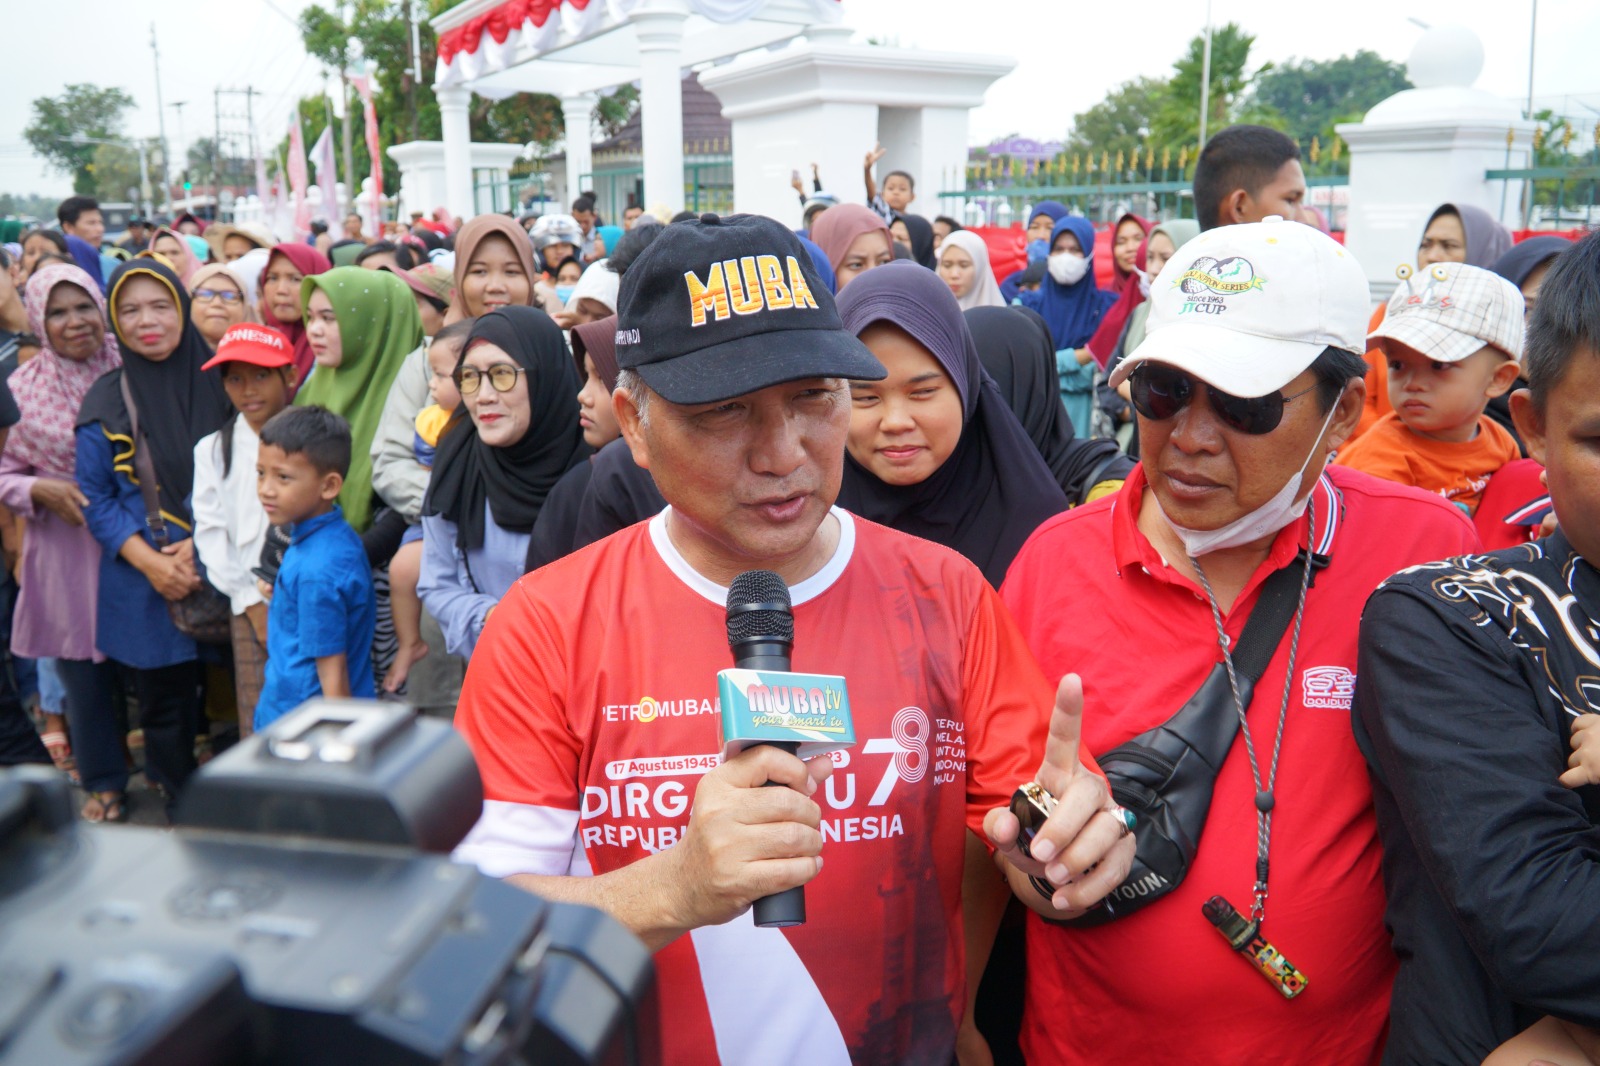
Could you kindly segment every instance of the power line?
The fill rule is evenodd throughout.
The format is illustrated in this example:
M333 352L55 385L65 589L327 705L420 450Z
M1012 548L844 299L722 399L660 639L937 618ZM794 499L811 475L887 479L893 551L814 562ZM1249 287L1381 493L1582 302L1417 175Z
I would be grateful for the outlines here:
M299 20L285 12L270 0L262 0L265 6L281 17L287 22L298 30L300 26Z

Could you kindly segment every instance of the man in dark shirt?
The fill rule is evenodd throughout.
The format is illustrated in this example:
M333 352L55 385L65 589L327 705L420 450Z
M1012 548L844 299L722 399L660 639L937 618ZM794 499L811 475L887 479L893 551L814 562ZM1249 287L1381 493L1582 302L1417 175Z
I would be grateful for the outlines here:
M1372 772L1388 899L1387 920L1401 967L1394 988L1386 1063L1480 1063L1498 1045L1549 1015L1564 1037L1582 1046L1600 1025L1600 787L1560 778L1574 755L1573 722L1600 709L1600 447L1600 235L1592 235L1557 261L1544 282L1530 327L1525 366L1529 386L1512 397L1513 416L1531 455L1544 464L1560 529L1540 542L1416 567L1390 578L1372 597L1363 616L1354 715L1357 740Z
M150 232L149 222L141 216L135 216L128 221L126 235L116 243L117 247L124 248L131 256L143 251L148 247Z

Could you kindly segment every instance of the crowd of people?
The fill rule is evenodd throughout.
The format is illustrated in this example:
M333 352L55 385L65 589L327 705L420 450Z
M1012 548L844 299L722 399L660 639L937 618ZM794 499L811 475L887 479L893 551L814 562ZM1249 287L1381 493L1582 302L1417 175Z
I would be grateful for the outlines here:
M114 246L92 199L64 200L55 227L0 231L0 546L6 554L12 692L0 704L0 763L51 763L81 783L83 819L125 821L136 768L173 804L202 761L316 696L404 699L418 662L442 653L467 661L454 722L476 754L487 800L457 859L544 895L604 907L656 951L664 1062L1600 1063L1600 686L1600 236L1513 238L1481 207L1453 202L1418 220L1418 253L1375 311L1363 267L1307 207L1298 148L1275 130L1235 125L1214 135L1199 157L1191 220L1122 214L1103 229L1061 202L1040 202L1022 224L1028 266L998 277L989 235L915 213L916 177L867 154L860 203L795 179L804 229L757 216L627 213L608 226L587 194L560 215L452 217L443 209L367 236L357 214L293 241L250 223L136 220ZM808 761L769 745L720 758L716 717L728 585L746 570L775 570L793 599L795 670L846 677L859 746ZM781 931L752 923L751 901L805 884L811 920ZM1109 285L1095 271L1096 243L1110 245Z

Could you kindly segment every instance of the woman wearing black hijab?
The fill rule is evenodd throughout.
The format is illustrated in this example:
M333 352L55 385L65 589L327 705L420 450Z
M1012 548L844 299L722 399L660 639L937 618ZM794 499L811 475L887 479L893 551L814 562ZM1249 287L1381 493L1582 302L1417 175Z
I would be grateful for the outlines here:
M895 233L896 227L903 226L911 260L930 270L937 270L936 247L932 224L922 217L907 213L897 213L890 227L891 233ZM900 239L896 233L896 240Z
M108 281L109 320L121 348L122 367L101 377L88 391L76 419L76 476L87 503L83 510L87 525L101 547L95 645L104 656L131 668L140 707L150 776L174 799L196 766L192 743L201 724L196 644L173 625L167 606L202 587L190 537L192 520L187 503L192 487L194 445L221 426L232 411L218 372L199 369L213 354L192 323L188 293L175 272L157 260L143 257L121 265ZM168 546L162 548L150 531L137 477L138 452L146 448L152 463ZM123 395L124 381L138 415L138 435Z
M564 474L588 455L574 401L580 385L561 331L543 311L513 304L481 316L468 336L454 374L462 400L441 438L423 509L424 552L418 590L424 604L442 628L449 652L469 657L491 609L527 568L532 528L549 493Z
M852 382L852 419L840 505L863 518L951 547L977 565L997 588L1018 549L1040 523L1069 506L1060 486L983 366L956 299L935 272L895 262L857 279L839 295L839 309L844 326L862 340L890 372L883 382Z
M1556 258L1574 245L1570 238L1554 235L1541 235L1515 244L1497 258L1488 268L1518 287L1524 297L1526 318L1531 320L1543 279ZM1526 387L1526 380L1520 376L1513 388L1490 400L1485 413L1510 432L1526 457L1526 449L1510 416L1509 397L1516 389Z
M1134 462L1122 454L1113 439L1076 438L1074 425L1061 402L1057 382L1055 353L1049 329L1043 318L1027 307L974 307L963 313L982 363L1072 504L1079 505L1114 490L1131 470Z

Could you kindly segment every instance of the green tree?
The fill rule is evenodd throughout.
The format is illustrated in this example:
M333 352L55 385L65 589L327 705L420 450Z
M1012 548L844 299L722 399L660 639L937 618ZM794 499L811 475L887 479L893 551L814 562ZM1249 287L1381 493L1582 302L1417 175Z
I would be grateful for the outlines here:
M1342 122L1359 121L1371 107L1396 93L1412 87L1403 64L1390 61L1367 49L1326 61L1292 60L1258 73L1248 93L1253 104L1284 117L1286 133L1304 145L1316 137L1326 146L1336 135L1335 126Z
M596 110L597 120L605 136L609 138L617 135L633 116L639 106L639 89L631 84L618 87L611 93L600 97Z
M93 168L97 146L84 140L120 140L125 111L134 105L133 98L120 87L104 88L88 84L72 84L60 96L35 98L32 102L32 118L24 131L24 137L37 154L45 159L53 169L72 175L75 193L92 194L97 186Z
M48 220L53 218L60 197L45 197L34 194L19 194L5 193L0 195L0 216L17 217Z
M1210 66L1210 86L1207 104L1209 134L1235 122L1250 122L1282 128L1285 123L1280 113L1247 97L1251 76L1247 72L1250 51L1256 39L1233 22L1213 29ZM1157 145L1176 147L1198 145L1204 46L1204 35L1197 35L1174 65L1175 73L1161 94L1151 133ZM1272 69L1270 63L1257 72L1257 77Z
M367 61L376 65L374 100L381 142L385 147L415 139L432 140L441 137L441 123L431 84L437 61L437 35L427 21L418 26L422 79L415 82L408 72L412 62L411 33L406 0L355 0L348 23L335 11L314 4L303 11L299 20L305 49L331 73L361 69ZM523 93L498 101L475 97L469 118L472 139L481 142L535 144L542 156L563 137L563 122L559 100L552 95ZM627 84L601 97L597 109L600 127L610 136L626 124L637 108L638 90ZM367 175L362 113L358 101L353 108L357 176ZM398 166L385 156L385 188L392 191L399 183ZM451 7L457 0L428 0L429 14L437 14ZM321 128L321 123L307 127L307 145L311 144Z
M208 137L199 137L189 147L186 155L185 164L192 181L198 185L216 185L216 174L219 164L215 139Z
M1156 78L1142 77L1119 85L1102 102L1075 116L1064 151L1069 155L1085 154L1097 158L1104 152L1114 156L1122 151L1130 155L1143 151L1150 140L1153 121L1166 87L1166 81Z
M91 192L97 199L112 203L130 201L137 203L142 195L141 171L137 148L118 145L98 145L95 150L92 166L94 185ZM159 150L159 138L147 138L144 143L147 156L153 160ZM150 167L153 195L159 191L157 170L152 161ZM130 198L130 189L135 194Z

